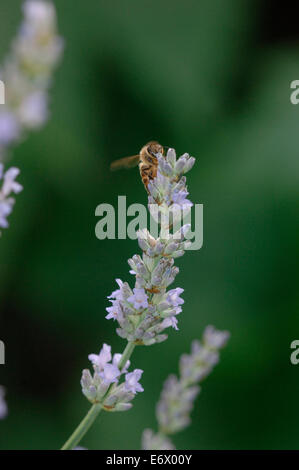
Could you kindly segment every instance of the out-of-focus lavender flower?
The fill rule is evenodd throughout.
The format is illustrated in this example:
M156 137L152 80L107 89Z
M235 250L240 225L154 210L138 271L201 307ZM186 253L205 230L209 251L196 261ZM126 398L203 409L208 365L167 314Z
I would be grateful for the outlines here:
M143 371L139 369L135 369L133 372L126 374L125 378L126 380L125 385L126 389L130 391L135 394L137 393L135 392L143 392L144 390L139 381L143 372Z
M203 341L206 346L207 350L208 349L216 350L222 348L226 343L228 339L229 335L229 333L225 331L216 330L213 326L207 326L204 332L204 336ZM195 343L197 348L198 350L201 344Z
M88 400L93 403L100 403L103 409L110 411L124 411L132 407L131 402L138 391L142 393L143 389L139 382L143 371L137 368L132 372L128 373L127 371L131 361L127 361L125 365L120 370L119 365L122 358L122 354L117 354L111 355L111 346L104 344L99 354L90 354L88 357L93 366L94 374L92 375L88 369L83 370L81 381L82 391ZM125 381L119 383L124 373L125 375Z
M51 83L52 73L61 55L63 48L63 41L57 34L55 9L51 1L41 0L26 0L23 5L23 19L17 36L13 42L11 51L0 68L0 78L5 87L5 104L0 104L0 162L5 159L8 148L22 138L27 130L36 129L43 125L48 117L48 90ZM4 183L0 195L0 228L8 227L7 217L11 213L15 199L8 196L10 192L18 193L23 188L14 180L19 170L11 167L4 175ZM3 174L3 166L0 170Z
M17 182L15 180L18 175L19 175L20 171L17 167L12 167L4 173L4 175L3 172L3 166L4 165L0 164L0 179L1 177L3 173L3 182L2 190L1 191L4 197L5 197L9 196L11 192L18 194L23 189L21 185Z
M0 419L3 419L7 416L8 412L8 408L5 399L5 391L4 387L0 386Z
M0 70L0 78L5 86L5 104L0 106L0 160L4 159L8 147L19 140L26 130L35 129L44 124L48 117L48 92L53 71L61 55L63 48L63 40L57 35L56 16L55 8L50 1L42 0L26 0L23 5L23 19L17 36L13 42L11 51Z
M46 121L48 117L47 97L46 93L39 91L33 93L24 99L20 106L19 115L20 123L28 127L33 129L41 127Z
M4 165L0 162L0 182L2 179L2 186L0 190L0 228L8 228L8 223L7 218L12 211L15 199L9 195L12 193L16 194L23 190L21 185L15 180L19 173L19 169L12 167L4 173Z
M148 449L157 450L161 448L167 449L166 445L170 445L169 449L174 449L173 444L168 440L166 436L180 431L189 425L191 421L190 416L196 398L200 391L199 383L211 372L213 368L219 361L219 349L224 347L229 337L229 332L216 330L213 326L208 326L204 332L202 343L198 341L193 342L190 355L185 354L181 357L179 366L180 376L170 375L166 380L156 409L156 413L159 429L157 434L150 430L145 430L143 436L142 441L143 449Z
M173 450L176 448L175 447L169 438L168 438L164 435L158 433L154 433L151 429L147 429L143 431L142 440L142 449L145 450Z
M20 134L20 126L14 114L6 109L7 110L3 110L3 105L1 105L0 110L0 148L3 148L7 146L12 142L18 139Z
M176 225L190 209L193 204L185 199L188 194L185 174L193 166L195 159L186 154L177 159L174 149L170 149L165 157L158 154L158 169L157 176L148 186L149 193L148 200L149 210L160 227L160 235L157 239L151 235L146 228L137 233L138 242L142 252L142 256L136 255L129 259L130 273L135 276L135 285L132 290L129 284L117 279L118 289L108 297L112 305L106 308L108 314L105 318L117 320L119 326L116 331L120 336L137 345L149 345L164 341L167 337L163 330L170 327L178 330L178 320L177 316L182 310L181 305L185 302L180 296L184 290L180 288L167 290L180 270L174 264L174 259L183 255L191 243L185 239L191 225L186 224L171 233L169 229Z

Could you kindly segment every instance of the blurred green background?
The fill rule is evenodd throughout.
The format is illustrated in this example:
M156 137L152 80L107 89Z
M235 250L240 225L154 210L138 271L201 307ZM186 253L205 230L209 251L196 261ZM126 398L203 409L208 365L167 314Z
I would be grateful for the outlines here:
M204 247L177 260L181 270L175 284L184 288L185 306L179 320L180 332L171 331L167 342L151 347L138 348L133 357L134 366L145 370L142 380L145 392L136 398L133 409L127 413L103 414L81 443L91 449L139 449L142 430L146 427L156 428L154 411L163 381L170 372L176 372L179 355L189 351L191 340L199 338L207 324L231 331L231 338L221 357L221 362L204 384L193 414L192 426L172 439L179 449L299 449L298 367L290 365L290 342L299 337L298 253L299 166L298 151L299 107L290 104L290 82L299 78L299 33L289 1L282 3L284 13L279 14L272 2L244 0L185 0L165 0L158 2L139 0L89 0L84 2L56 1L60 34L64 37L66 46L63 60L55 75L51 95L51 120L42 131L33 134L13 151L11 162L22 169L20 180L25 189L18 197L8 230L4 231L1 239L0 296L0 338L6 343L6 365L0 368L0 381L7 389L9 417L0 423L0 449L58 449L90 407L80 392L80 371L90 365L86 355L99 350L104 341L112 344L114 352L122 352L125 342L115 334L115 324L105 320L106 297L115 287L115 277L129 280L127 259L138 250L131 240L99 241L95 236L95 207L102 202L116 204L118 195L126 195L128 204L146 201L146 195L138 176L138 169L110 174L109 165L113 159L135 153L150 138L197 157L196 165L188 177L191 200L204 204ZM1 0L0 55L3 60L20 20L20 1Z

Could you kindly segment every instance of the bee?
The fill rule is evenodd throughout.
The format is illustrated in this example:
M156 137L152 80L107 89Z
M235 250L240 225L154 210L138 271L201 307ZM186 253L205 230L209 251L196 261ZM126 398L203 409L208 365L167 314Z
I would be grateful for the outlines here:
M146 190L148 191L148 186L149 182L155 178L157 174L158 165L158 161L155 155L158 153L164 154L164 149L162 145L155 141L151 141L144 145L141 149L138 155L123 158L115 161L111 163L110 169L113 171L124 168L129 169L139 165L139 169L141 178Z

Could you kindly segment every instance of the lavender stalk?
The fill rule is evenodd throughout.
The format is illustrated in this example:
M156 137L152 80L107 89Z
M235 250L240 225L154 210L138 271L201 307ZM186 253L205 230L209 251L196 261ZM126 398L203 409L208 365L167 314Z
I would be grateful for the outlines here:
M40 128L48 120L48 90L50 86L53 71L61 55L63 48L63 40L57 35L56 16L55 8L52 3L44 0L26 0L23 5L23 12L24 16L17 36L13 42L11 51L0 68L0 78L4 85L5 97L5 104L0 104L0 162L6 159L9 148L23 139L27 131ZM15 200L7 197L6 191L2 189L0 196L0 228L8 228L7 216L11 213ZM6 180L20 171L13 166L4 173L4 188ZM20 192L22 186L18 185L18 190L12 189L15 193ZM4 170L1 165L1 180ZM17 183L14 183L14 188L17 188Z
M181 312L184 301L180 296L183 292L182 288L169 289L179 271L174 265L174 259L182 255L191 243L186 237L190 228L189 223L176 230L174 229L191 210L192 203L187 199L188 193L184 174L192 168L195 160L186 153L177 160L175 150L169 149L165 157L157 153L158 165L157 177L148 184L148 206L150 213L161 229L158 238L153 237L148 230L144 229L136 233L143 256L135 255L128 261L131 269L130 273L135 276L135 284L133 288L126 282L117 279L118 288L108 298L112 304L107 309L106 319L112 319L118 323L116 331L119 336L127 340L127 345L122 355L111 355L111 347L105 344L98 355L88 355L94 370L93 376L88 369L83 371L81 382L83 393L92 404L92 408L65 444L62 449L69 450L74 448L90 427L101 410L110 411L125 411L132 407L131 403L136 393L144 390L138 382L143 371L137 368L132 372L127 372L132 352L136 346L147 346L167 340L165 330L170 327L179 330L177 317ZM120 381L125 374L125 381Z
M181 356L179 367L179 377L174 375L170 375L165 382L156 410L156 415L158 423L158 432L154 433L151 429L147 429L143 432L142 441L142 448L145 450L171 450L175 448L169 436L182 430L189 426L191 422L190 415L194 405L194 402L200 391L199 383L210 374L214 367L219 361L219 349L224 347L229 337L229 332L216 330L213 326L209 326L205 329L202 342L198 341L193 341L190 355L185 354Z

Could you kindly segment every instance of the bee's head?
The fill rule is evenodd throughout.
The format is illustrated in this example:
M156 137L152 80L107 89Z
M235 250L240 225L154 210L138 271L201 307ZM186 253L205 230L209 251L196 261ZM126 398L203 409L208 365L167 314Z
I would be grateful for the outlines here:
M159 144L159 143L155 141L152 141L147 144L147 152L151 155L155 157L157 153L161 153L163 156L164 151L163 146Z

